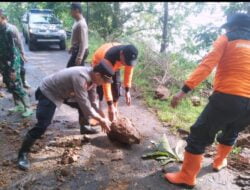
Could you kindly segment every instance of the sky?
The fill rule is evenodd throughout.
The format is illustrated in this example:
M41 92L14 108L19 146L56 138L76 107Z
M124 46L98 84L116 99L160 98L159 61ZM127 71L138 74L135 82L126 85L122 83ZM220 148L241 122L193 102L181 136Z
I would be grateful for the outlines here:
M187 18L188 26L194 29L201 25L207 25L211 24L211 23L219 28L221 26L226 22L226 18L224 15L224 13L221 8L222 8L223 5L227 5L229 3L225 2L220 3L216 2L206 2L207 6L205 10L204 10L198 15L197 16L191 15ZM178 50L183 42L183 39L181 38L176 38L175 40L175 44L172 48L178 51ZM198 60L206 54L205 50L204 52L203 52L199 55L188 55L186 56L193 60ZM210 10L213 8L214 8L214 10L211 14Z
M188 16L186 20L188 24L184 25L180 32L178 30L178 36L175 36L173 45L168 48L172 50L173 51L178 51L183 43L184 43L184 39L187 34L185 32L185 27L191 28L194 29L201 25L207 25L211 24L211 23L219 28L220 26L226 22L226 18L221 8L221 6L226 5L229 3L227 2L219 2L221 3L215 2L206 2L206 6L201 13L196 16L192 15ZM152 31L148 31L148 33L148 34L145 40L148 42L155 51L159 51L160 47L160 45L158 41L154 39L155 38L151 35ZM162 11L162 9L163 3L156 4L156 8L160 11L158 12ZM140 32L139 36L144 36L147 32L147 31L142 31L144 32ZM124 6L128 7L131 6L131 3L124 3L123 7ZM170 10L169 15L174 14L175 9L171 12ZM199 58L200 55L195 56ZM210 11L214 8L213 12ZM128 25L133 23L131 22L132 23L127 23ZM140 34L144 34L144 35L140 35Z

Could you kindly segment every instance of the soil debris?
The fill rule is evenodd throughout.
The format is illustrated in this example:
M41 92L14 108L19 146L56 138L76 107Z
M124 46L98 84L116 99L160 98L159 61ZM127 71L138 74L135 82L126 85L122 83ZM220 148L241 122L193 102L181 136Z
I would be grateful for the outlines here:
M77 161L78 157L76 154L76 152L72 149L65 149L62 155L62 158L60 163L64 165L69 164L70 164Z

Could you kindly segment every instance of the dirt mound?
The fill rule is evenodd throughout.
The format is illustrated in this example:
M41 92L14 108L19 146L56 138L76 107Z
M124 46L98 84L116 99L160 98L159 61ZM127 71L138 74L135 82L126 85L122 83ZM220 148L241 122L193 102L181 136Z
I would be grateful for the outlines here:
M113 140L126 144L139 144L140 142L141 136L139 132L133 124L128 118L124 117L121 117L119 118L111 124L111 130L108 134L108 137L112 140Z
M63 153L62 158L60 163L64 165L66 164L70 164L77 161L78 157L76 152L74 151L76 150L70 149L65 149Z
M61 139L56 139L55 141L51 141L48 145L48 146L59 147L66 147L70 148L71 146L71 148L76 147L80 147L84 144L90 141L90 138L86 135L82 136L70 137L66 137Z

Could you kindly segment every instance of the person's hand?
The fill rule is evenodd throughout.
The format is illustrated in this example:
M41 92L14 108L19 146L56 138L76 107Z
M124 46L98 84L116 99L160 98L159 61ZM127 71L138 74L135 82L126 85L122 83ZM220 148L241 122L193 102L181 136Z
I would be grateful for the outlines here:
M10 75L10 79L13 81L17 80L16 79L16 73L15 72L11 72Z
M27 62L27 58L22 54L21 55L21 59L26 63Z
M125 93L126 103L129 107L131 104L131 95L129 91Z
M83 60L78 58L76 61L76 65L79 65L77 66L81 65L82 61Z
M187 93L185 93L182 91L179 92L172 98L171 105L174 109L175 108L186 94Z
M111 122L115 120L116 120L116 115L117 117L116 111L116 107L115 109L114 105L110 105L112 106L108 106L108 115Z
M112 123L107 119L105 118L103 118L100 122L101 127L103 132L106 133L108 133L110 131L110 127Z

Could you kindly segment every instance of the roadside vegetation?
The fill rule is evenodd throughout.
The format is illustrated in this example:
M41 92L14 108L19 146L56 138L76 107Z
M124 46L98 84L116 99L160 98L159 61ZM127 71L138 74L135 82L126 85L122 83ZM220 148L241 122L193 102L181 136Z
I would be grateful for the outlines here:
M146 3L132 2L134 3L106 2L90 2L88 3L82 3L83 13L88 23L89 29L89 49L90 53L87 62L91 62L92 53L104 42L117 41L126 43L130 42L136 45L139 50L139 55L138 64L135 70L133 83L135 87L136 92L140 92L140 94L148 106L155 110L160 120L164 122L174 130L180 128L188 131L190 127L195 121L207 102L207 98L212 88L212 75L192 92L187 97L175 110L169 106L172 97L182 86L184 81L197 65L205 54L210 48L213 42L222 31L212 23L208 25L201 25L196 28L189 27L187 20L188 16L198 16L203 10L210 10L212 15L215 10L215 4L203 3L198 2L194 3L183 2L173 3L168 2L160 3L150 2ZM0 3L0 8L6 9L9 16L10 22L16 24L21 30L21 17L26 10L33 8L41 8L52 9L57 17L62 21L64 26L67 31L71 31L73 21L70 15L70 3L66 2L61 3L47 2L35 2L9 3ZM236 3L228 3L220 6L225 16L236 11L248 11L248 3L242 2ZM155 97L155 92L159 86L163 86L169 92L167 96L164 100ZM198 96L200 100L200 106L193 106L191 97ZM174 47L178 45L175 42L176 39L182 40L181 46L174 51ZM154 47L150 41L156 41L159 47ZM70 39L67 39L67 46L69 49ZM195 54L197 58L192 58Z

